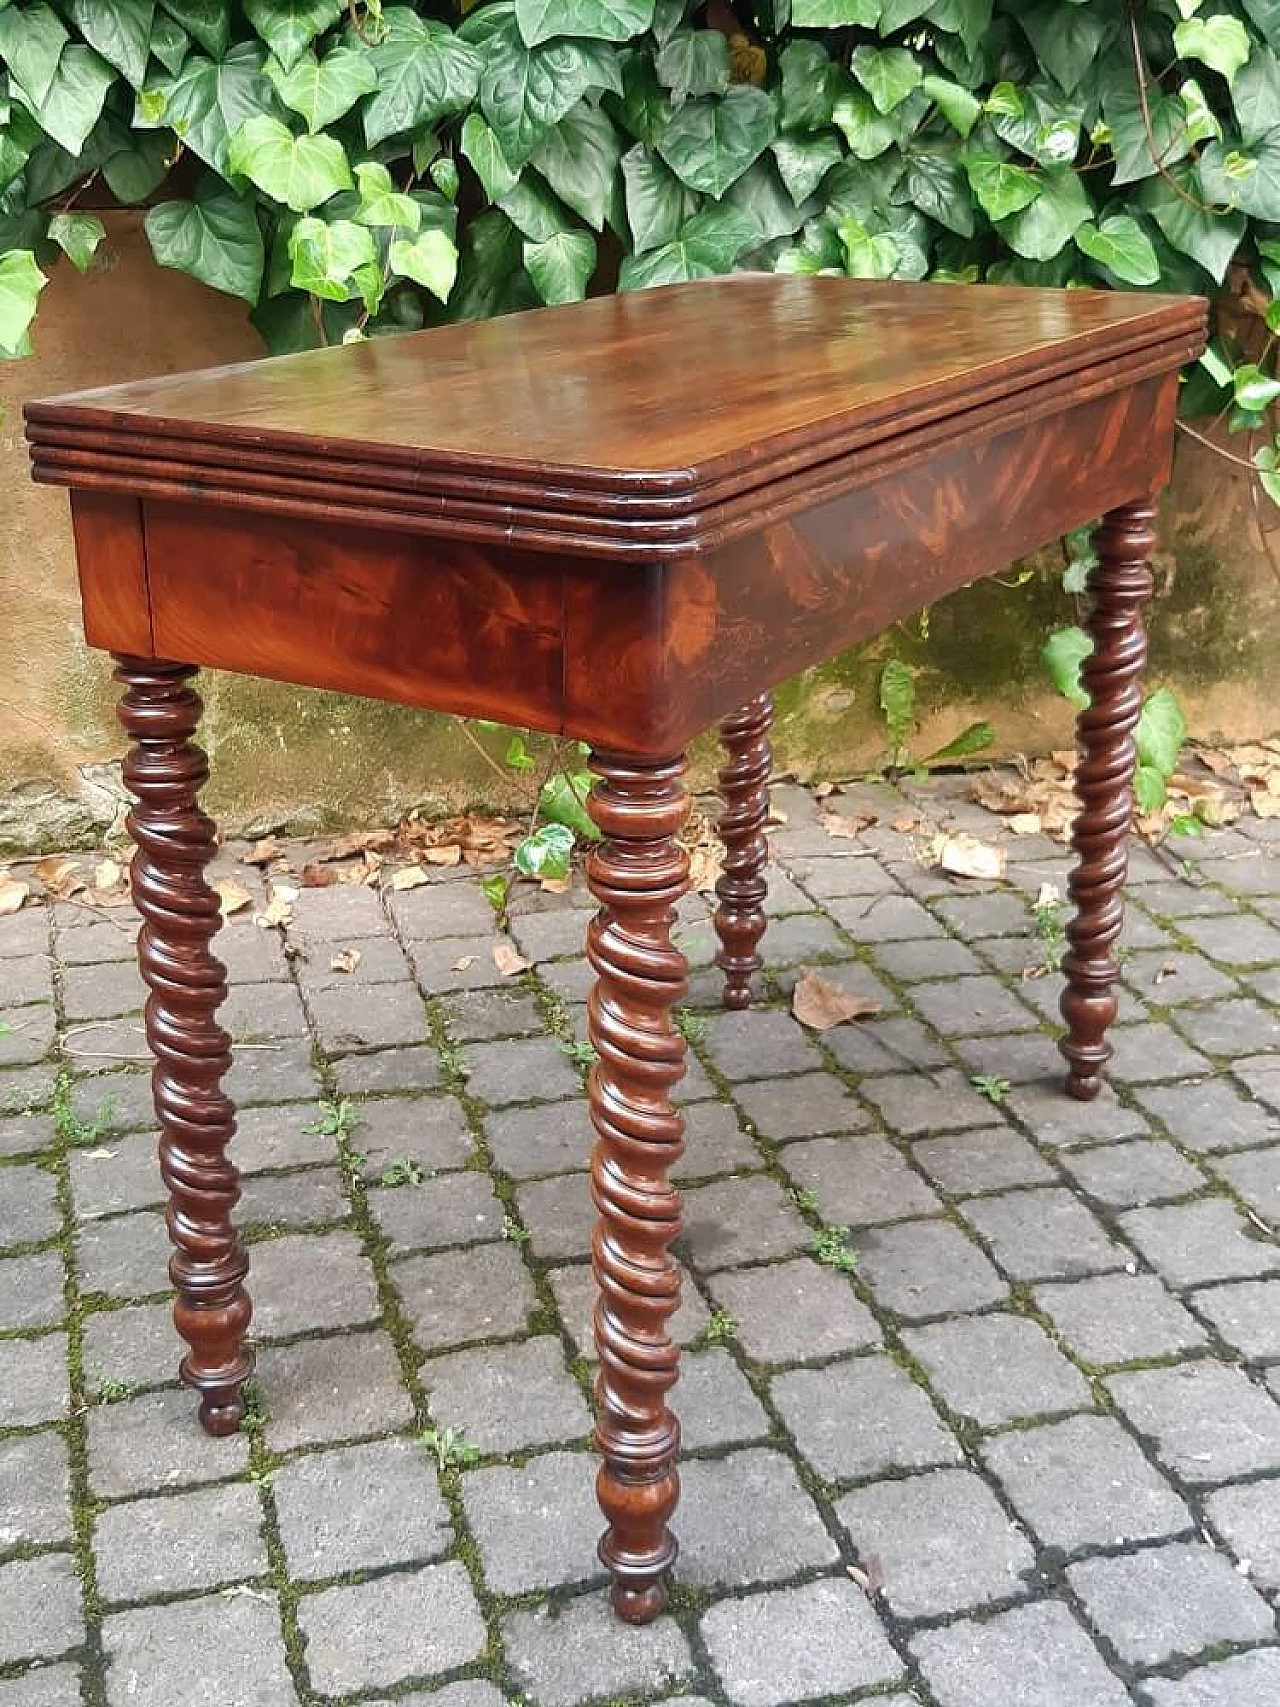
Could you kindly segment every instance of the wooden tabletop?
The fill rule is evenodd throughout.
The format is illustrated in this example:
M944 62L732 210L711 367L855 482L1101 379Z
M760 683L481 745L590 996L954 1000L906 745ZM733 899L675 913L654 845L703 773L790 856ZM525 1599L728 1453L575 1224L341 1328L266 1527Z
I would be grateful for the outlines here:
M881 468L957 429L982 431L1007 412L1075 394L1083 381L1114 390L1136 376L1177 366L1201 348L1206 308L1202 299L1126 293L788 277L761 274L672 286L352 345L117 386L29 404L26 413L37 480L352 519L448 534L458 524L538 547L569 530L595 539L600 555L700 548L754 523L764 505L806 502L834 474L847 483L861 462Z

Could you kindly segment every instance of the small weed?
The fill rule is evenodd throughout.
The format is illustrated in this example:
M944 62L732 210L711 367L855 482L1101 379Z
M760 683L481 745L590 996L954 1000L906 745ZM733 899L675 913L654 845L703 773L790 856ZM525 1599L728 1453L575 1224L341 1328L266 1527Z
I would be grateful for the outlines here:
M435 1458L441 1472L469 1467L480 1459L479 1449L466 1440L464 1432L452 1425L441 1429L430 1425L420 1436L420 1442Z
M9 1036L13 1034L13 1026L7 1021L0 1018L0 1037Z
M357 1122L357 1114L354 1106L349 1099L344 1098L336 1102L322 1099L318 1105L319 1114L316 1120L302 1128L304 1133L322 1135L344 1141L349 1138Z
M579 1069L587 1069L599 1059L598 1051L587 1041L572 1040L567 1042L563 1041L558 1046L561 1052L567 1055Z
M256 1380L250 1378L244 1385L241 1391L243 1410L239 1425L240 1432L250 1434L260 1431L267 1421L267 1413L263 1394Z
M390 1159L380 1174L380 1183L386 1187L421 1186L427 1177L420 1165L413 1158L406 1156L398 1156Z
M1057 891L1047 884L1034 906L1034 919L1036 935L1042 946L1043 963L1047 971L1051 972L1057 969L1065 944L1064 909Z
M734 1339L738 1332L738 1322L731 1314L720 1308L716 1308L712 1312L700 1336L701 1342L708 1346L723 1345Z
M518 1223L509 1214L504 1216L502 1226L502 1235L504 1239L521 1248L528 1244L531 1237L530 1231Z
M819 1200L817 1192L811 1188L795 1188L791 1193L792 1199L797 1208L803 1213L815 1215L819 1213Z
M97 1402L102 1405L109 1405L122 1402L134 1396L139 1390L137 1383L113 1377L104 1377L97 1382Z
M998 1074L975 1074L970 1077L970 1084L985 1098L994 1105L999 1106L1005 1102L1012 1088L1011 1083L1008 1079Z
M271 1467L249 1469L248 1478L253 1485L271 1490L276 1469Z
M71 1098L71 1082L68 1076L60 1076L55 1088L52 1103L55 1130L59 1138L70 1147L86 1147L100 1143L110 1130L116 1113L116 1097L110 1096L104 1097L93 1114L86 1120L76 1115Z
M481 890L494 910L496 927L503 928L507 925L509 899L515 876L499 872L483 880L480 885Z
M847 1274L857 1273L860 1261L859 1253L850 1243L850 1231L847 1227L826 1225L814 1234L811 1243L811 1252L821 1264Z
M447 1076L464 1081L469 1075L470 1070L456 1045L450 1041L444 1041L439 1047L439 1053L443 1069Z
M674 1015L675 1027L690 1045L700 1044L705 1041L707 1033L707 1024L704 1017L687 1009L678 1009Z

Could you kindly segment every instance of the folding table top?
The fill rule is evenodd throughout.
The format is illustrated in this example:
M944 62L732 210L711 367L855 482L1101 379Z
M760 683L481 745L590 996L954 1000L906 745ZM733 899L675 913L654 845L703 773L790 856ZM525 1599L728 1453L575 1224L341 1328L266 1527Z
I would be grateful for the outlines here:
M712 510L723 534L726 508L759 514L764 488L785 486L788 504L803 500L806 483L867 456L893 461L965 426L984 432L1034 398L1121 388L1132 379L1179 366L1203 347L1206 306L1202 299L1119 292L888 282L751 274L614 296L339 347L104 388L29 404L25 415L38 480L225 503L248 494L259 508L274 500L283 512L348 505L356 522L377 502L414 516L424 532L451 513L491 516L518 539L524 518L617 531L633 552L645 540L692 543Z

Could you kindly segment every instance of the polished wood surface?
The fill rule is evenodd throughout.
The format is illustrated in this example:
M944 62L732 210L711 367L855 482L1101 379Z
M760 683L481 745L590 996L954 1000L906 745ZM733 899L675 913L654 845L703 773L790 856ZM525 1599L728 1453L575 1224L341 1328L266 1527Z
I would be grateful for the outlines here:
M1154 498L1170 471L1179 367L1203 348L1205 304L1192 298L764 277L683 286L28 405L35 477L70 485L87 637L119 655L139 851L134 870L169 1215L186 1379L201 1390L205 1427L233 1426L247 1370L245 1259L234 1232L233 1108L220 1089L229 1044L215 1017L225 981L210 948L217 908L204 878L214 829L200 810L192 667L200 664L545 729L588 742L598 778L590 809L605 838L587 863L599 911L589 933L596 1229L599 1497L608 1524L600 1549L622 1617L643 1623L662 1607L674 1544L679 1429L668 1400L680 1363L668 1329L680 1292L670 1246L682 1223L671 1176L684 1129L671 1095L684 1069L684 1043L671 1018L687 973L670 929L685 885L683 755L693 737L720 722L726 860L715 913L727 1005L749 1004L762 935L771 688L1101 513L1082 761L1064 1012L1070 1094L1094 1095L1109 1051L1133 773Z

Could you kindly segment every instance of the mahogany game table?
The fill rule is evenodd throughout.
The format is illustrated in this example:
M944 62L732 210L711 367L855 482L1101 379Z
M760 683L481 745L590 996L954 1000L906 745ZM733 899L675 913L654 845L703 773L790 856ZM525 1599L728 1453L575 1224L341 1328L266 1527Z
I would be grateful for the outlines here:
M687 976L670 927L686 883L684 753L693 736L720 719L726 860L716 917L727 1005L748 1006L763 929L771 687L1098 515L1079 787L1063 1014L1068 1093L1093 1097L1109 1054L1144 642L1156 497L1171 467L1178 371L1205 343L1203 301L1141 294L751 275L677 286L31 403L26 411L36 479L70 486L87 641L116 655L137 854L132 867L158 1122L184 1381L201 1392L200 1421L214 1435L235 1429L249 1372L247 1259L235 1231L234 1107L221 1089L231 1042L215 1018L227 981L211 949L220 909L203 873L215 850L215 826L198 804L208 762L193 741L201 705L189 682L201 665L552 731L588 742L596 780L590 811L603 836L586 865L598 910L588 930L594 1195L602 1557L621 1616L642 1623L660 1611L675 1550L678 1425L667 1403L680 1356L666 1329L680 1290L670 1246L682 1223L671 1175L684 1125L672 1101L686 1047L671 1018Z

